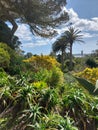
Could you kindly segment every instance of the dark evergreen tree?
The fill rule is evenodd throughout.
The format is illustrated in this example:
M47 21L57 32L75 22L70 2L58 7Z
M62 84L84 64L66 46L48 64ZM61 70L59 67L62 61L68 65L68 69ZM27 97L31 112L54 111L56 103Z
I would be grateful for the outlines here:
M61 53L62 53L60 58L62 65L62 70L64 67L64 62L66 53L66 49L68 46L68 44L66 40L66 37L62 37L62 36L54 42L52 46L53 52L56 52L61 51Z
M30 26L30 30L31 30L33 34L38 34L45 37L53 35L55 32L54 27L62 23L64 23L68 20L68 16L66 12L61 10L63 9L61 8L65 7L66 3L66 0L0 0L0 19L4 20L2 21L6 21L8 20L13 26L11 33L12 37L13 35L17 29L18 26L17 25L15 21L15 19L18 19L20 23L21 22L28 24Z
M86 61L86 65L90 67L90 68L97 67L97 64L93 58L88 58Z
M29 51L26 55L25 53L25 58L29 58L33 56L34 55L30 52Z

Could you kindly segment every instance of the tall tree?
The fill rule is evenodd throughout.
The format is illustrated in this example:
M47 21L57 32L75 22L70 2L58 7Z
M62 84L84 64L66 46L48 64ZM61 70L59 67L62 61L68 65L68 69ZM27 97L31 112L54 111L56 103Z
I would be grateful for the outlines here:
M68 16L66 12L62 11L62 8L65 7L66 3L66 0L0 0L0 19L2 19L4 21L10 21L13 26L11 33L13 37L13 35L17 29L18 26L17 25L15 21L15 19L18 19L20 23L21 22L28 24L30 26L30 30L31 30L33 34L37 34L46 37L55 34L55 30L52 28L54 27L61 24L61 23L65 23L68 19Z
M65 32L65 36L67 40L67 44L68 42L70 46L70 70L72 70L72 51L73 43L78 42L85 42L82 40L82 36L84 35L79 34L82 32L80 30L73 28L75 27L71 27Z
M65 53L66 49L68 45L67 40L66 42L66 37L64 35L62 36L54 42L52 46L53 52L56 52L61 51L62 55L61 53L61 59L62 67L62 71L64 69L64 65Z

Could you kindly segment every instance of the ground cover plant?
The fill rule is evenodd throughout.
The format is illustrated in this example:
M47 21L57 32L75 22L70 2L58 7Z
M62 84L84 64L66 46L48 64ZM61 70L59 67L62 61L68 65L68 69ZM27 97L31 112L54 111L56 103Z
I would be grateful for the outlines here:
M97 118L98 108L97 106L98 100L97 96L93 96L84 90L74 77L69 73L63 74L59 67L53 66L54 67L49 70L42 67L38 69L38 67L37 66L38 71L28 71L25 73L21 72L21 73L17 75L11 76L8 74L2 69L0 69L0 76L1 76L0 80L2 84L0 84L0 104L1 102L0 111L0 130L33 130L50 130L54 129L59 130L65 129L63 130L95 130L97 127Z
M37 130L37 129L41 130L40 129L46 130L45 129L70 129L76 130L77 129L74 125L74 124L73 120L69 117L68 116L64 117L60 114L60 105L61 99L59 95L59 89L60 85L53 83L53 86L52 84L53 80L51 81L47 79L48 80L44 79L47 77L43 77L43 80L40 79L39 76L37 78L38 73L34 74L36 75L36 77L31 83L31 79L28 75L24 74L19 75L15 76L12 77L2 70L1 73L2 79L8 79L3 81L0 87L0 100L1 104L0 111L0 121L1 125L0 128L1 130L6 129L15 129L20 130L25 129L30 130L28 129L33 129ZM47 70L47 74L51 72ZM42 71L42 69L40 73L43 74ZM54 75L55 78L55 73L53 73ZM58 81L54 81L57 82L58 84Z

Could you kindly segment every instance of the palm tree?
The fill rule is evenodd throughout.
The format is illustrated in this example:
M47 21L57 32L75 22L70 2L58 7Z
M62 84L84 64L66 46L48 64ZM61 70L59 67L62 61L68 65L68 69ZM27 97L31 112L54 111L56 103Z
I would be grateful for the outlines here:
M56 52L61 51L62 55L61 53L61 58L62 70L64 69L64 64L65 54L66 52L65 51L67 47L66 37L63 35L61 37L54 42L52 46L53 52Z
M72 70L72 51L73 43L76 42L85 42L83 41L82 40L82 36L84 35L79 34L82 32L80 30L73 28L75 27L70 27L68 30L63 33L63 35L61 35L61 37L55 41L52 47L53 48L53 52L56 52L61 51L62 53L62 62L61 60L62 64L62 70L64 67L64 61L65 55L65 51L68 46L70 47L70 70Z
M69 43L70 49L70 70L72 70L72 47L74 42L85 42L83 41L82 40L82 36L84 35L79 34L82 32L80 30L73 28L75 27L70 27L65 33L65 35L67 43Z

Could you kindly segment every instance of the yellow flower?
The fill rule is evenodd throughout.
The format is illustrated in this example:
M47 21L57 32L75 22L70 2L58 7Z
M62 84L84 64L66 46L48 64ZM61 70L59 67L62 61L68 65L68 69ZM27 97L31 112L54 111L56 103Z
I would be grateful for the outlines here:
M85 70L76 74L76 76L78 76L82 78L84 78L88 80L94 84L95 84L97 79L98 79L98 68L91 68L93 69L90 68L86 68Z

